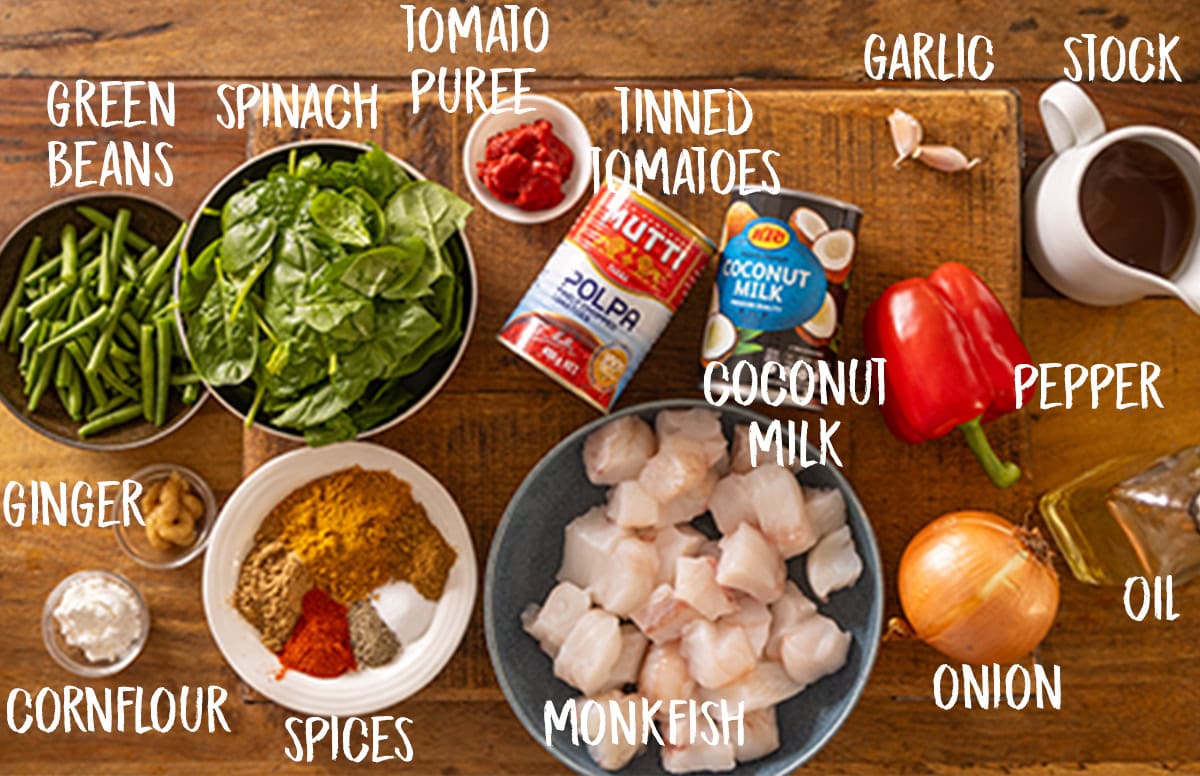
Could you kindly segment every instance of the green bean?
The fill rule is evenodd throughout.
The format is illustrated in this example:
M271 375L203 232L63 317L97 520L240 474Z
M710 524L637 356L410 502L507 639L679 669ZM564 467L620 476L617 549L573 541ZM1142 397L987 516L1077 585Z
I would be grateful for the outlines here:
M115 396L94 407L85 414L85 420L91 421L101 416L109 413L123 406L128 403L128 399L123 396Z
M130 400L140 402L140 397L137 391L116 375L111 368L109 364L105 363L98 372L99 376L105 384L114 391L126 397Z
M142 253L136 264L139 276L149 268L153 264L160 254L158 247L152 245Z
M102 238L102 245L99 260L99 274L97 295L100 300L106 302L112 299L115 285L112 243L110 236L106 234Z
M77 265L78 255L77 234L74 224L68 223L62 228L60 242L62 258L60 278L64 283L73 286L77 279Z
M41 327L47 322L41 318L30 322L19 337L19 342L24 345L30 344L36 337Z
M119 324L120 317L133 292L133 285L129 282L121 284L116 293L112 305L95 346L91 352L86 371L95 373L101 360L108 357L114 334Z
M128 311L121 314L120 321L121 325L129 334L135 338L139 336L141 323Z
M186 404L193 404L198 400L200 385L199 383L190 383L185 386L182 395L182 401Z
M101 229L109 231L115 231L115 224L114 220L94 208L87 206L79 206L75 209L79 214ZM124 242L136 251L140 252L144 251L151 246L150 241L132 231L127 231L124 235Z
M88 375L85 370L87 360L87 356L77 341L68 341L63 347L75 363L78 370L82 374L92 400L96 406L104 405L109 399L98 376L94 375Z
M142 324L139 329L139 350L143 416L146 421L153 422L156 404L154 395L156 378L155 369L154 328L151 324Z
M169 383L173 343L170 322L159 319L155 324L156 344L156 377L154 422L156 426L162 426L166 422L169 391Z
M121 362L125 364L137 364L139 361L138 356L133 352L113 343L109 349L109 355L114 361ZM136 342L133 347L136 348Z
M122 360L113 358L108 360L109 367L114 376L123 383L128 384L132 375L130 370L126 363Z
M120 208L115 216L110 242L110 258L114 269L120 266L126 255L125 235L127 234L132 212L126 208ZM146 248L139 248L138 252Z
M15 317L24 295L27 279L41 253L42 240L41 236L35 236L28 246L17 275L13 290L0 316L0 340L7 339L12 328Z
M29 306L29 315L33 318L39 318L45 316L52 311L53 307L60 301L66 298L71 291L71 287L65 283L58 283L45 295L41 297Z
M170 379L170 385L174 387L185 387L191 385L202 383L200 375L194 372L189 372L184 374L172 375Z
M180 225L179 229L142 279L137 300L143 305L149 302L158 290L174 262L186 232L186 223Z
M8 349L10 353L16 353L19 346L19 337L20 333L24 328L28 319L28 314L26 308L22 307L17 310L8 338Z
M65 388L70 379L70 373L71 363L69 355L62 355L62 351L60 347L55 370L54 384L56 388Z
M32 271L29 276L28 280L34 282L60 272L64 257L63 252L60 253ZM101 233L100 228L94 226L78 240L77 247L80 256L100 239Z
M108 308L102 305L91 313L72 326L65 329L39 346L37 350L42 351L79 337L101 323L108 313Z
M136 404L130 404L95 418L81 426L78 432L81 438L89 437L136 419L141 413L141 407Z
M72 378L67 386L67 397L65 402L68 414L73 420L78 422L83 419L84 400L82 383L77 372L72 368L71 372Z
M41 399L49 385L56 366L57 350L51 350L41 355L41 360L32 372L34 378L29 382L32 386L28 399L28 412L35 413ZM55 322L50 326L51 336L57 334L63 327L62 322Z
M121 273L128 281L137 281L139 276L136 264L127 254L121 262L119 268Z

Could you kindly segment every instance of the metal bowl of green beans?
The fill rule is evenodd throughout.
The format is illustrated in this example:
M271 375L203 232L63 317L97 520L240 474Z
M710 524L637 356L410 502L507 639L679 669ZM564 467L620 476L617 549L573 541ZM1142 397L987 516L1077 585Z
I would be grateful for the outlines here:
M207 394L188 362L174 326L170 278L186 227L181 216L151 199L129 194L89 194L62 199L32 214L10 234L0 249L0 402L34 431L73 447L95 450L122 450L149 444L180 428L198 409Z

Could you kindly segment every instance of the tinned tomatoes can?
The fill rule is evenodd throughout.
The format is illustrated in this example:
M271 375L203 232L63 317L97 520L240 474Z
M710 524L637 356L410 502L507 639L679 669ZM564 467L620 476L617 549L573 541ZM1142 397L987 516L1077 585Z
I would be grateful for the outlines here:
M609 411L660 334L715 254L715 245L699 230L675 212L626 183L610 180L601 187L553 253L499 334L500 342L601 412Z

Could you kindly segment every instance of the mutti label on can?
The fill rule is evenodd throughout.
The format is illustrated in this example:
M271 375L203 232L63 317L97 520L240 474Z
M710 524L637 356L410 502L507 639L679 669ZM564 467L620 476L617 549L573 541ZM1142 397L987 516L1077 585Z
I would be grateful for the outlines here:
M713 244L698 230L673 211L627 185L610 181L595 195L553 254L499 334L499 341L601 411L608 412L715 252Z

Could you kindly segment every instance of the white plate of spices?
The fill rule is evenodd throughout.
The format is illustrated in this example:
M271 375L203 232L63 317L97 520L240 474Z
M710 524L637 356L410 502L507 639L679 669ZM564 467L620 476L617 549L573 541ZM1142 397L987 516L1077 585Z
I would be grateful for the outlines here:
M404 700L434 680L462 641L473 609L477 586L476 562L468 528L453 498L431 474L398 452L370 443L351 442L287 453L260 467L232 493L216 522L203 569L203 598L208 624L219 649L238 675L259 693L287 708L316 716L368 714Z

